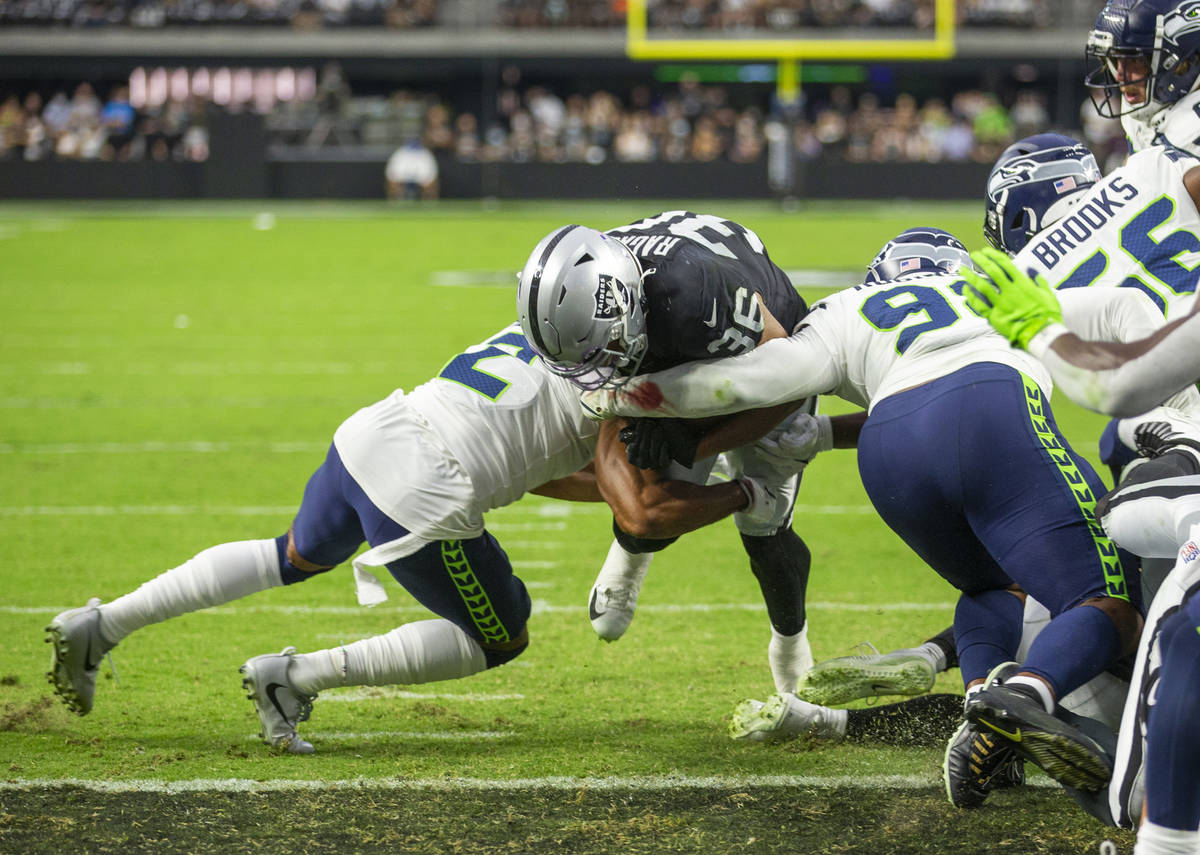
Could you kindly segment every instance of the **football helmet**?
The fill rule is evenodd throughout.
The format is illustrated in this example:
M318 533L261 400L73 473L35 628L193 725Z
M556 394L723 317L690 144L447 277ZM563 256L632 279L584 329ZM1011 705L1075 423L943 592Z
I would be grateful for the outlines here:
M920 272L954 273L961 267L973 268L967 249L959 240L947 231L930 227L916 227L905 231L885 244L868 267L864 285L890 281Z
M637 258L619 239L580 225L567 225L554 230L536 245L518 278L517 305L521 327L530 346L544 359L548 368L584 389L620 386L636 373L648 348L642 281L645 275Z
M1178 101L1195 87L1200 76L1200 0L1109 0L1103 8L1089 34L1086 47L1088 70L1085 80L1098 114L1109 118L1129 115L1143 121L1167 106ZM1117 62L1138 59L1145 63L1144 77L1123 81L1125 86L1145 84L1145 98L1132 104L1123 97L1117 77Z
M1062 134L1047 133L1030 136L1009 146L1000 156L989 175L987 184L984 235L992 246L1011 255L1021 250L1035 234L1062 218L1081 201L1086 190L1103 178L1094 156L1084 143Z

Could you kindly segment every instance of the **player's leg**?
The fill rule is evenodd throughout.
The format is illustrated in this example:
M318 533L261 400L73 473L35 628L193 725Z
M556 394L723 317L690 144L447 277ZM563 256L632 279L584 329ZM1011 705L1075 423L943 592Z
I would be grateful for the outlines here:
M764 702L745 700L735 708L729 730L732 739L748 741L780 741L801 738L822 742L850 741L859 743L892 745L904 747L944 745L961 721L962 705L960 695L930 694L896 703L861 709L836 709L804 701L793 694L776 694Z
M244 668L277 668L275 681L310 702L322 690L347 686L409 685L461 678L510 661L528 647L527 623L531 603L523 582L513 574L511 564L497 541L486 531L478 537L461 540L432 542L413 555L388 564L389 571L415 598L439 617L405 624L385 634L328 649L300 654L283 654L252 659ZM294 731L270 742L275 748L296 753L309 753L313 746L298 737Z
M1094 521L1095 500L1105 488L1087 462L1073 452L1056 427L1048 402L1030 380L987 382L988 393L975 412L965 445L971 459L984 459L987 452L1003 446L1008 477L987 479L993 467L977 467L966 481L980 484L978 489L964 493L973 528L1011 578L1051 611L1052 619L1033 642L1017 674L977 694L968 701L967 718L994 733L1068 785L1095 791L1107 781L1110 760L1098 744L1065 736L1053 714L1058 701L1110 667L1137 641L1140 593L1126 582L1127 560Z
M733 514L733 518L767 609L771 632L768 644L768 661L777 693L791 693L796 691L799 680L814 664L807 633L806 594L811 565L811 554L805 543L792 529L793 509L802 474L781 473L751 445L727 453L726 458L735 478L743 474L768 485L769 490L782 498L770 519L757 519L741 512Z
M1195 853L1200 845L1200 744L1195 738L1195 711L1200 705L1200 616L1200 597L1193 596L1171 617L1164 622L1160 638L1161 664L1155 702L1149 713L1146 734L1146 818L1138 832L1137 855L1171 855L1175 853Z
M616 641L627 631L634 617L641 588L654 553L663 550L678 538L656 539L637 537L622 530L614 518L613 525L614 539L589 594L588 608L590 621L596 634L604 641ZM672 461L667 470L668 477L700 484L706 483L718 458L707 458L687 467Z
M297 523L303 531L309 528L308 520L319 519L325 527L338 532L349 525L348 533L324 545L315 562L300 557L291 538L294 528L277 538L227 543L204 550L181 565L166 571L129 593L103 605L95 598L83 607L58 614L46 628L54 649L50 680L69 708L84 716L93 707L95 680L100 658L130 634L146 626L204 608L220 605L272 587L302 581L343 561L353 553L363 539L352 509L340 501L336 483L341 464L332 445L326 460L307 483Z

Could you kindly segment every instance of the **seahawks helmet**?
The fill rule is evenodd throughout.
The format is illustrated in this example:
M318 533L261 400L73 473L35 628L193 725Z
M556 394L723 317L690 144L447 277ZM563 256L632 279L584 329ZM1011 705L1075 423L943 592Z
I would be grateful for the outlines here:
M1085 191L1103 178L1092 152L1081 141L1059 134L1047 133L1027 137L1009 146L1000 156L989 175L987 184L984 235L991 245L1011 255L1020 251L1034 235L1063 217L1082 200Z
M586 389L620 385L636 374L647 348L641 266L634 254L618 239L581 225L567 225L554 230L537 244L519 276L517 307L524 336L552 371Z
M1093 103L1100 115L1107 117L1130 115L1142 121L1185 96L1195 87L1200 76L1200 0L1109 0L1100 13L1088 37L1086 51L1089 68L1084 82L1091 92ZM1143 58L1147 68L1146 76L1125 84L1146 82L1146 98L1138 103L1129 103L1123 98L1116 74L1118 59Z
M864 285L890 281L920 272L954 273L961 267L973 268L966 247L955 237L947 231L930 227L910 228L886 243L868 267Z

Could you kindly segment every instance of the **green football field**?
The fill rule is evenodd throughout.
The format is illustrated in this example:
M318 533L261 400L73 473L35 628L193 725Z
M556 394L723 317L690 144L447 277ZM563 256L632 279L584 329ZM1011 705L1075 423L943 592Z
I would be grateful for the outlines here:
M258 723L236 671L244 659L292 645L305 652L376 634L428 614L390 580L388 602L371 610L357 607L348 565L309 581L148 628L124 640L101 670L94 712L82 719L68 713L49 692L43 627L52 615L96 595L108 601L213 544L282 534L338 423L357 408L432 377L450 357L514 320L515 274L540 236L565 221L606 228L657 212L668 205L443 205L409 210L374 205L0 205L0 531L7 555L0 619L0 852L1088 852L1116 833L1089 819L1043 778L1031 775L1031 787L997 793L977 812L954 811L940 788L940 749L739 744L725 734L735 703L774 691L765 657L770 625L731 521L689 535L655 558L630 632L614 645L598 641L587 620L587 594L611 539L605 508L528 498L488 518L534 598L530 649L510 665L453 683L325 692L302 732L318 746L312 756L275 756L256 740ZM853 451L822 454L805 473L794 525L813 551L808 632L817 658L849 655L865 640L883 649L917 643L950 623L956 595L876 518L859 483ZM857 281L882 242L913 224L946 227L975 249L982 244L979 206L893 204L778 207L715 203L690 206L752 227L809 300ZM1057 419L1081 452L1094 459L1102 419L1057 400ZM957 670L940 677L937 691L961 692ZM831 399L827 413L850 409Z

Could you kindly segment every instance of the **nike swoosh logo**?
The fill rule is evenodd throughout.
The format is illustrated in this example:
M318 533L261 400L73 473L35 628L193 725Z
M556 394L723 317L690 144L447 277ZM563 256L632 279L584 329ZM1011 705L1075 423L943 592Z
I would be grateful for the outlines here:
M278 689L286 688L282 684L274 683L270 683L265 687L265 692L268 698L279 714L283 718L285 722L291 723L282 707L278 701L276 695Z
M599 611L596 607L596 596L597 592L593 590L589 603L589 620L595 620L606 613L606 611Z
M717 302L714 298L713 303L711 316L709 320L704 321L705 325L713 329L716 325L717 319Z
M1010 741L1018 743L1022 742L1022 732L1019 727L1013 732L1009 732L985 720L980 719L979 723L984 725L992 730L1002 737Z

